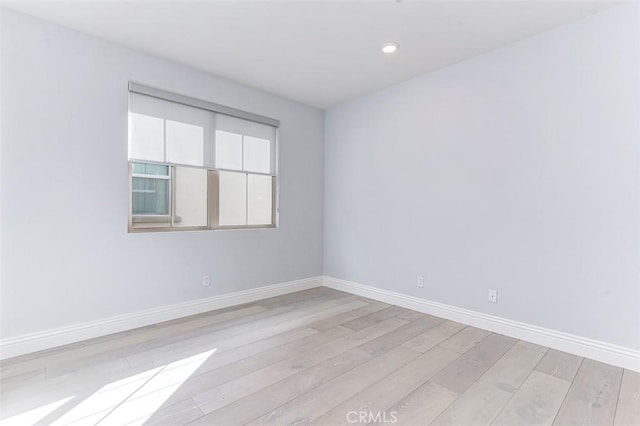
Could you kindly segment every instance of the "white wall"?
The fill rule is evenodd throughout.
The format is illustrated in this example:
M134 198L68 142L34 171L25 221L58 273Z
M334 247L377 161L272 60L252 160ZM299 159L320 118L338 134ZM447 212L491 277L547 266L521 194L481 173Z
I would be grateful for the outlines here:
M186 67L148 56L4 9L2 16L2 200L1 317L3 338L200 298L322 274L323 179L323 112ZM131 80L252 112L280 119L280 229L260 230L127 234L127 82ZM212 287L201 287L201 276L211 273Z
M640 28L638 4L625 5L330 109L325 116L325 229L324 274L632 348L640 348L640 286L638 278L640 249L640 149ZM487 288L499 289L499 304L487 303ZM425 275L425 289L417 289L416 276Z

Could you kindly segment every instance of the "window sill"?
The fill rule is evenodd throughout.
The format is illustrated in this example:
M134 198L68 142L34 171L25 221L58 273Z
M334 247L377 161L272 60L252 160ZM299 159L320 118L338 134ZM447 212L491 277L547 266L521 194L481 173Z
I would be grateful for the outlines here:
M275 225L256 225L234 226L226 226L213 228L206 226L175 226L173 227L169 226L168 222L153 222L148 225L159 225L161 226L135 227L129 227L128 232L131 233L141 233L164 232L173 232L196 231L221 231L244 230L263 230L276 229L279 227ZM161 225L165 223L166 223L166 227Z
M132 215L132 223L170 223L170 215ZM181 216L174 216L174 223L181 223Z

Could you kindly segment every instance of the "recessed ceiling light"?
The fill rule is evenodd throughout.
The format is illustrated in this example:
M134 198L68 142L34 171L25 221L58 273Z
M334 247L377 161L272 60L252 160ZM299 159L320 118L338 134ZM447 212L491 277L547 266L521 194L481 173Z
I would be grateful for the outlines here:
M386 54L390 54L395 52L397 51L399 47L398 43L394 42L387 42L389 43L384 43L381 47L382 51Z

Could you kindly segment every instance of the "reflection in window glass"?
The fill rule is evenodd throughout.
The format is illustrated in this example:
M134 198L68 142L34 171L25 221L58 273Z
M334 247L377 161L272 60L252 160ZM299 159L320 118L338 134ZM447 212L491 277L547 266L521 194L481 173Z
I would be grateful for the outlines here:
M169 176L169 166L160 164L140 163L132 163L132 170L134 174L155 175Z
M169 181L166 179L161 179L132 177L132 213L135 215L167 215L169 212Z

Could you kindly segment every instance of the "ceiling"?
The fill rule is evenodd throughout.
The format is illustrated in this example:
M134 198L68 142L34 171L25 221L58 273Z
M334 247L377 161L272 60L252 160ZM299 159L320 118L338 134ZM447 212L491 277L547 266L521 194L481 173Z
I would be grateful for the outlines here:
M175 0L167 2L133 1L39 1L3 2L5 6L88 34L197 68L316 107L324 108L462 60L597 12L616 3L605 1L434 1L318 2L302 1L276 2L260 1L192 2ZM386 56L381 53L380 45L388 41L399 42L400 48L395 54Z

